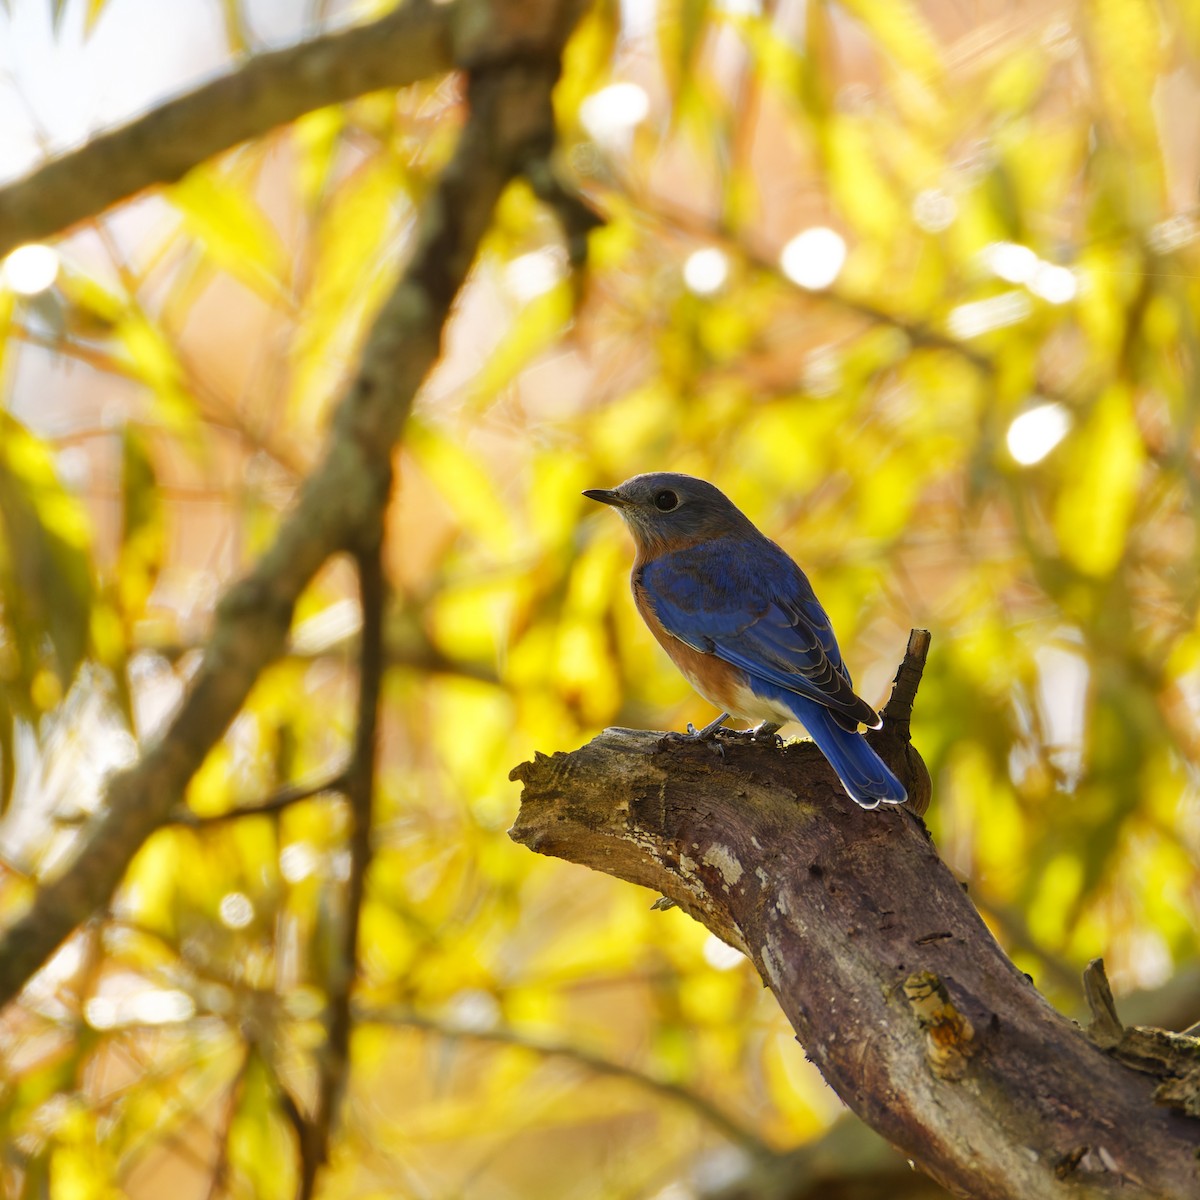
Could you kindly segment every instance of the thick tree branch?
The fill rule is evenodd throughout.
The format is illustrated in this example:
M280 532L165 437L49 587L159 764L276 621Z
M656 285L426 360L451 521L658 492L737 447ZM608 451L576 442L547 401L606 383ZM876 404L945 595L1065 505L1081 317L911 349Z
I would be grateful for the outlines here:
M940 861L921 822L906 810L861 811L844 793L824 759L810 742L775 747L730 741L722 761L705 747L662 743L657 733L611 729L573 753L539 757L513 771L526 787L512 837L535 850L578 862L661 892L750 957L829 1083L853 1111L948 1188L984 1200L1031 1200L1064 1196L1064 1180L1088 1196L1172 1200L1200 1195L1200 1125L1154 1103L1156 1080L1113 1059L1049 1006L999 948L949 869ZM889 706L878 746L915 795L920 791L912 756L895 754L904 741ZM913 672L902 668L897 692L916 691Z
M514 59L472 72L469 82L470 115L453 158L423 209L415 252L406 272L375 320L356 376L338 410L327 449L262 559L220 602L210 643L186 696L167 729L134 766L112 778L104 807L70 864L40 887L28 912L0 935L0 1005L11 999L68 933L94 910L106 904L135 851L178 805L186 784L239 710L261 670L284 652L294 604L317 571L333 553L357 547L363 531L373 528L388 498L390 459L418 388L440 352L441 331L503 189L514 176L547 156L555 138L549 94L558 76L561 49L579 11L579 0L543 5L533 20L520 0L494 0L492 29L523 29L524 52Z

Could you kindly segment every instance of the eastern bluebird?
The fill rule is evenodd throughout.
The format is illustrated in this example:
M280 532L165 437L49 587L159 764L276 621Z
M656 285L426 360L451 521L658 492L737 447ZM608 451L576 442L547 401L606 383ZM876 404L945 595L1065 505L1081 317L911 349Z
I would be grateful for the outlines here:
M613 490L589 489L583 495L616 508L637 545L631 581L636 606L654 636L695 689L721 711L720 717L698 732L688 725L688 735L710 741L730 715L759 723L754 736L768 738L786 721L801 721L836 772L850 797L865 808L906 802L906 790L856 729L860 723L876 729L883 723L874 709L855 694L828 618L802 570L716 487L698 478L678 473L653 473L634 476Z

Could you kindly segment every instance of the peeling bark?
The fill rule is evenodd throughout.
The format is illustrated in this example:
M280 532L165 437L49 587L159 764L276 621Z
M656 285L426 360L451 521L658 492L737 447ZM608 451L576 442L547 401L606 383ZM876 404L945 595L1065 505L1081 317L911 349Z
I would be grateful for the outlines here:
M830 1085L855 1113L951 1190L988 1200L1039 1200L1043 1197L1195 1198L1200 1195L1200 1123L1155 1104L1156 1079L1117 1061L1050 1006L1005 955L936 851L921 820L903 808L864 812L848 798L815 745L804 741L779 748L729 739L720 758L707 746L662 742L658 733L611 728L575 752L538 757L512 772L524 785L522 808L510 836L533 850L583 864L660 892L750 958ZM921 666L910 652L875 744L915 795L927 794L927 775L907 740L907 719Z

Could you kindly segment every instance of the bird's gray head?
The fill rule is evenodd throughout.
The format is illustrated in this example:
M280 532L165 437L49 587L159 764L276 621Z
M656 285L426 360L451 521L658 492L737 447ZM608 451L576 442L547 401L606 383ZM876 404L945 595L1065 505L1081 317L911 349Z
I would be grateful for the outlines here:
M584 491L583 495L614 507L625 521L640 550L658 553L682 548L708 538L755 533L753 525L722 492L708 482L686 474L657 472L634 476L614 489L593 489Z

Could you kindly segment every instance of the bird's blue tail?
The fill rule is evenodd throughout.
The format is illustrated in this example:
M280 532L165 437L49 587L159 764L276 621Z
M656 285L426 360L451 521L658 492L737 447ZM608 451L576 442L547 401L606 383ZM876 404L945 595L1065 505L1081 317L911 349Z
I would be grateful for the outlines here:
M908 799L906 789L870 746L861 734L843 729L834 720L828 708L792 694L786 697L786 702L835 770L850 797L863 808L874 809L881 803L902 804ZM774 698L785 699L784 694L780 693Z

